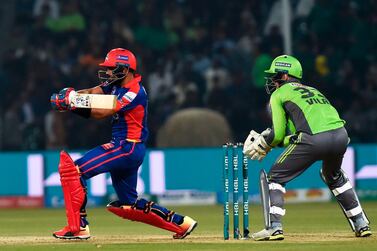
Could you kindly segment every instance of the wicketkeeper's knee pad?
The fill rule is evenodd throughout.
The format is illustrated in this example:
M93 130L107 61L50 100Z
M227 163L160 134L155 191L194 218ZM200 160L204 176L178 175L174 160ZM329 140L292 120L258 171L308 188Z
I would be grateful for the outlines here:
M344 214L348 220L353 231L355 231L354 218L357 216L361 215L366 223L369 224L369 221L365 213L362 208L357 195L352 185L347 176L341 168L336 175L330 174L332 175L326 175L322 169L320 171L320 175L322 179L328 186L334 196L339 204Z
M286 191L284 187L280 184L269 180L265 171L262 169L260 172L260 188L261 200L263 208L263 212L265 224L265 228L267 229L271 227L271 222L274 221L280 222L281 217L285 215L285 210L283 207L284 205L284 201L283 197Z
M320 170L320 175L322 179L331 190L333 190L342 186L349 182L349 180L347 176L342 169L341 169L337 171L332 171L324 170L322 167Z
M269 182L269 193L271 206L270 209L270 214L280 215L278 216L280 217L285 215L284 202L284 194L286 193L286 189L280 184L272 182Z
M166 211L162 208L156 205L154 202L143 199L138 199L134 205L123 205L118 201L114 201L107 205L107 209L111 212L117 215L122 218L134 221L138 221L173 232L179 234L183 234L185 230L184 230L178 225L172 222L172 218L174 215L174 211Z
M59 171L61 183L63 191L66 210L67 221L71 231L76 232L80 230L80 211L85 199L86 194L85 189L81 183L80 178L80 174L79 170L74 163L69 154L64 151L61 151L60 156Z

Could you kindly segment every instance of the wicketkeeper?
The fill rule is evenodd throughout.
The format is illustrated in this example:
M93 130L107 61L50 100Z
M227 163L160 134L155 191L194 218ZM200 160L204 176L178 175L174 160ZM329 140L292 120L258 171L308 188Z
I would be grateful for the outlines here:
M173 237L177 239L183 239L193 231L197 224L192 218L178 214L154 203L138 197L136 189L138 169L143 161L146 150L145 143L148 137L147 120L147 94L141 83L141 76L136 73L137 67L136 58L131 51L117 47L108 53L104 62L99 65L106 69L98 71L101 84L93 88L77 91L72 88L65 88L58 93L51 96L51 102L53 109L61 111L70 111L86 118L100 119L112 116L112 140L89 151L81 158L74 162L66 151L62 151L60 155L59 171L65 202L67 221L68 225L62 229L53 233L54 237L62 239L86 239L90 237L86 211L85 207L87 198L86 181L98 174L109 172L111 176L113 186L119 199L107 205L107 210L125 219L146 223L175 233ZM77 93L96 94L109 94L116 95L116 107L112 109L96 109L76 108L71 104Z
M346 129L344 127L345 121L340 118L337 111L323 94L316 89L301 83L302 75L302 68L300 62L292 56L284 55L275 58L266 73L266 90L270 96L270 107L272 119L272 127L259 134L252 130L244 144L244 153L254 160L262 160L272 148L280 146L286 148L272 166L268 174L261 173L262 202L264 207L265 229L252 235L255 240L284 240L281 218L285 215L284 202L285 185L302 173L315 162L321 160L323 161L320 175L336 198L349 222L352 229L357 237L365 237L372 234L369 226L369 222L359 202L357 195L346 175L341 169L342 160L349 141Z

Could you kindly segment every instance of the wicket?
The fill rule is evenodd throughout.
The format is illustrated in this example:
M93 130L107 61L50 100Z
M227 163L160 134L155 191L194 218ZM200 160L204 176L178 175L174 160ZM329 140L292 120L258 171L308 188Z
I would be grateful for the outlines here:
M249 238L249 216L248 197L249 193L248 176L248 162L247 157L242 153L243 147L243 143L232 144L234 143L227 143L223 145L223 172L224 194L224 240L229 240L229 206L230 200L229 191L229 181L231 177L232 179L233 188L232 190L233 194L232 198L233 212L233 238L238 239L241 237L245 238ZM243 234L240 233L239 224L239 163L243 164L242 165L242 188L243 196L242 200L243 208L242 212L243 228ZM232 175L230 178L229 164L229 160L232 160Z

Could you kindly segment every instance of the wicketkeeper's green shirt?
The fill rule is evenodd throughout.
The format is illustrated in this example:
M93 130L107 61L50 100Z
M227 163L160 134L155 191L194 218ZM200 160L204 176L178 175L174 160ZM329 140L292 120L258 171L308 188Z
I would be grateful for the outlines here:
M268 144L274 147L280 144L283 145L287 145L289 141L289 134L294 134L298 132L304 132L310 134L315 134L339 128L344 126L345 121L340 118L338 113L325 96L316 89L296 82L290 82L292 83L287 83L275 90L270 97L270 105L272 116L272 131L266 140Z

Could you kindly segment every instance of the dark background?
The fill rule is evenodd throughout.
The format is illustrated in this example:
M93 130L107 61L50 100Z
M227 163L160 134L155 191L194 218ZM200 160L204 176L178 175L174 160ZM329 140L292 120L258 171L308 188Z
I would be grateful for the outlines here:
M52 112L49 103L50 94L68 86L78 89L87 88L100 84L97 77L97 65L111 48L124 47L134 52L138 60L138 70L141 74L150 99L148 124L151 132L148 147L155 146L156 133L170 115L180 109L191 107L207 107L222 113L230 123L235 141L243 141L250 129L261 130L270 125L266 110L269 97L264 90L263 70L267 68L274 57L283 53L283 40L279 23L280 8L279 1L238 0L234 1L186 1L182 0L116 1L94 0L88 1L26 0L2 1L1 9L0 88L0 150L34 150L68 148L89 148L109 141L111 131L109 121L86 120L71 114ZM292 10L292 30L293 54L302 62L304 83L320 89L338 110L347 123L347 128L353 142L377 142L377 50L377 2L372 0L340 0L328 1L292 0L291 4Z

